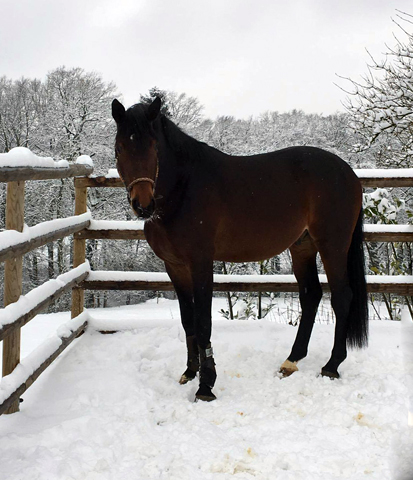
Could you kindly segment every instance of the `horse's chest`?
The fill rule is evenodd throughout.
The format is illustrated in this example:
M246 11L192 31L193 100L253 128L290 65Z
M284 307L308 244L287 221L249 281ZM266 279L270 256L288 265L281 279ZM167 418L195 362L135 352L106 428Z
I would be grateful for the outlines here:
M173 263L180 263L184 260L183 256L185 250L183 241L176 238L176 236L171 236L169 231L161 225L152 221L145 224L145 236L148 243L157 256L166 262Z

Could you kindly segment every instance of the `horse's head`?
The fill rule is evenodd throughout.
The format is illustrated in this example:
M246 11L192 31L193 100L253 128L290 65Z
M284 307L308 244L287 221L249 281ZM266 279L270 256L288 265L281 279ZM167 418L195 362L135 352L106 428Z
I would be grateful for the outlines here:
M117 126L117 131L115 145L115 150L118 172L128 192L128 199L137 216L147 218L151 216L155 208L154 191L158 173L158 162L155 133L153 125L159 114L161 106L161 100L157 97L150 105L138 104L126 110L122 104L116 99L112 101L112 114Z

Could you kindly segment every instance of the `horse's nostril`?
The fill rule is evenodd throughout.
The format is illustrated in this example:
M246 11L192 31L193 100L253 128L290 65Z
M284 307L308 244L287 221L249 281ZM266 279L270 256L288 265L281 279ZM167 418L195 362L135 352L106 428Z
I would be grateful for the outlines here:
M139 202L135 199L132 199L130 203L131 203L132 208L137 215L138 217L145 218L149 218L153 213L155 209L155 203L153 199L151 200L150 204L146 207L142 207Z
M137 212L141 210L142 210L142 209L139 203L136 199L132 199L130 203L134 211Z

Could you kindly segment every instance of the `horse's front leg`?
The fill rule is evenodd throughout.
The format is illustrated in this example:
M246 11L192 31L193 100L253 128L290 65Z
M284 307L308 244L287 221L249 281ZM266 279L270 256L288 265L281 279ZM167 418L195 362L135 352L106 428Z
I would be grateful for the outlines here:
M190 270L187 265L179 264L174 264L165 262L166 270L172 281L179 302L182 325L184 329L186 337L187 355L187 368L179 380L179 384L185 384L194 379L199 369L199 354L197 342L195 334L194 315L194 307L192 281Z
M211 392L217 378L211 343L211 311L213 287L213 260L204 260L192 262L191 269L194 300L195 326L195 332L200 358L200 385L196 395L196 400L212 401L217 397Z

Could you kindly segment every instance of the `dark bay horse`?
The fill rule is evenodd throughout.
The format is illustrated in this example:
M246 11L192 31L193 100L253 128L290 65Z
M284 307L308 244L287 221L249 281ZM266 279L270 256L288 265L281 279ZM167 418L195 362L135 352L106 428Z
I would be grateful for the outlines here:
M331 293L331 302L336 316L335 337L331 357L320 373L325 376L338 377L338 368L347 356L346 346L361 347L367 344L367 300L362 239L362 189L358 179L350 167L336 155L314 147L294 147L259 155L240 157L227 155L186 135L170 120L160 113L161 101L158 97L150 104L137 104L126 110L117 99L112 102L112 113L117 125L115 150L118 170L127 190L129 202L137 215L146 219L145 234L149 245L164 262L177 294L188 350L187 367L180 380L182 384L194 379L199 370L200 385L195 398L208 401L215 399L212 389L217 378L211 343L211 307L213 287L213 261L245 262L260 261L276 255L289 248L292 256L294 272L298 282L302 316L290 355L280 368L285 376L297 370L297 362L305 357L322 291L317 274L316 257L318 251L325 267Z

